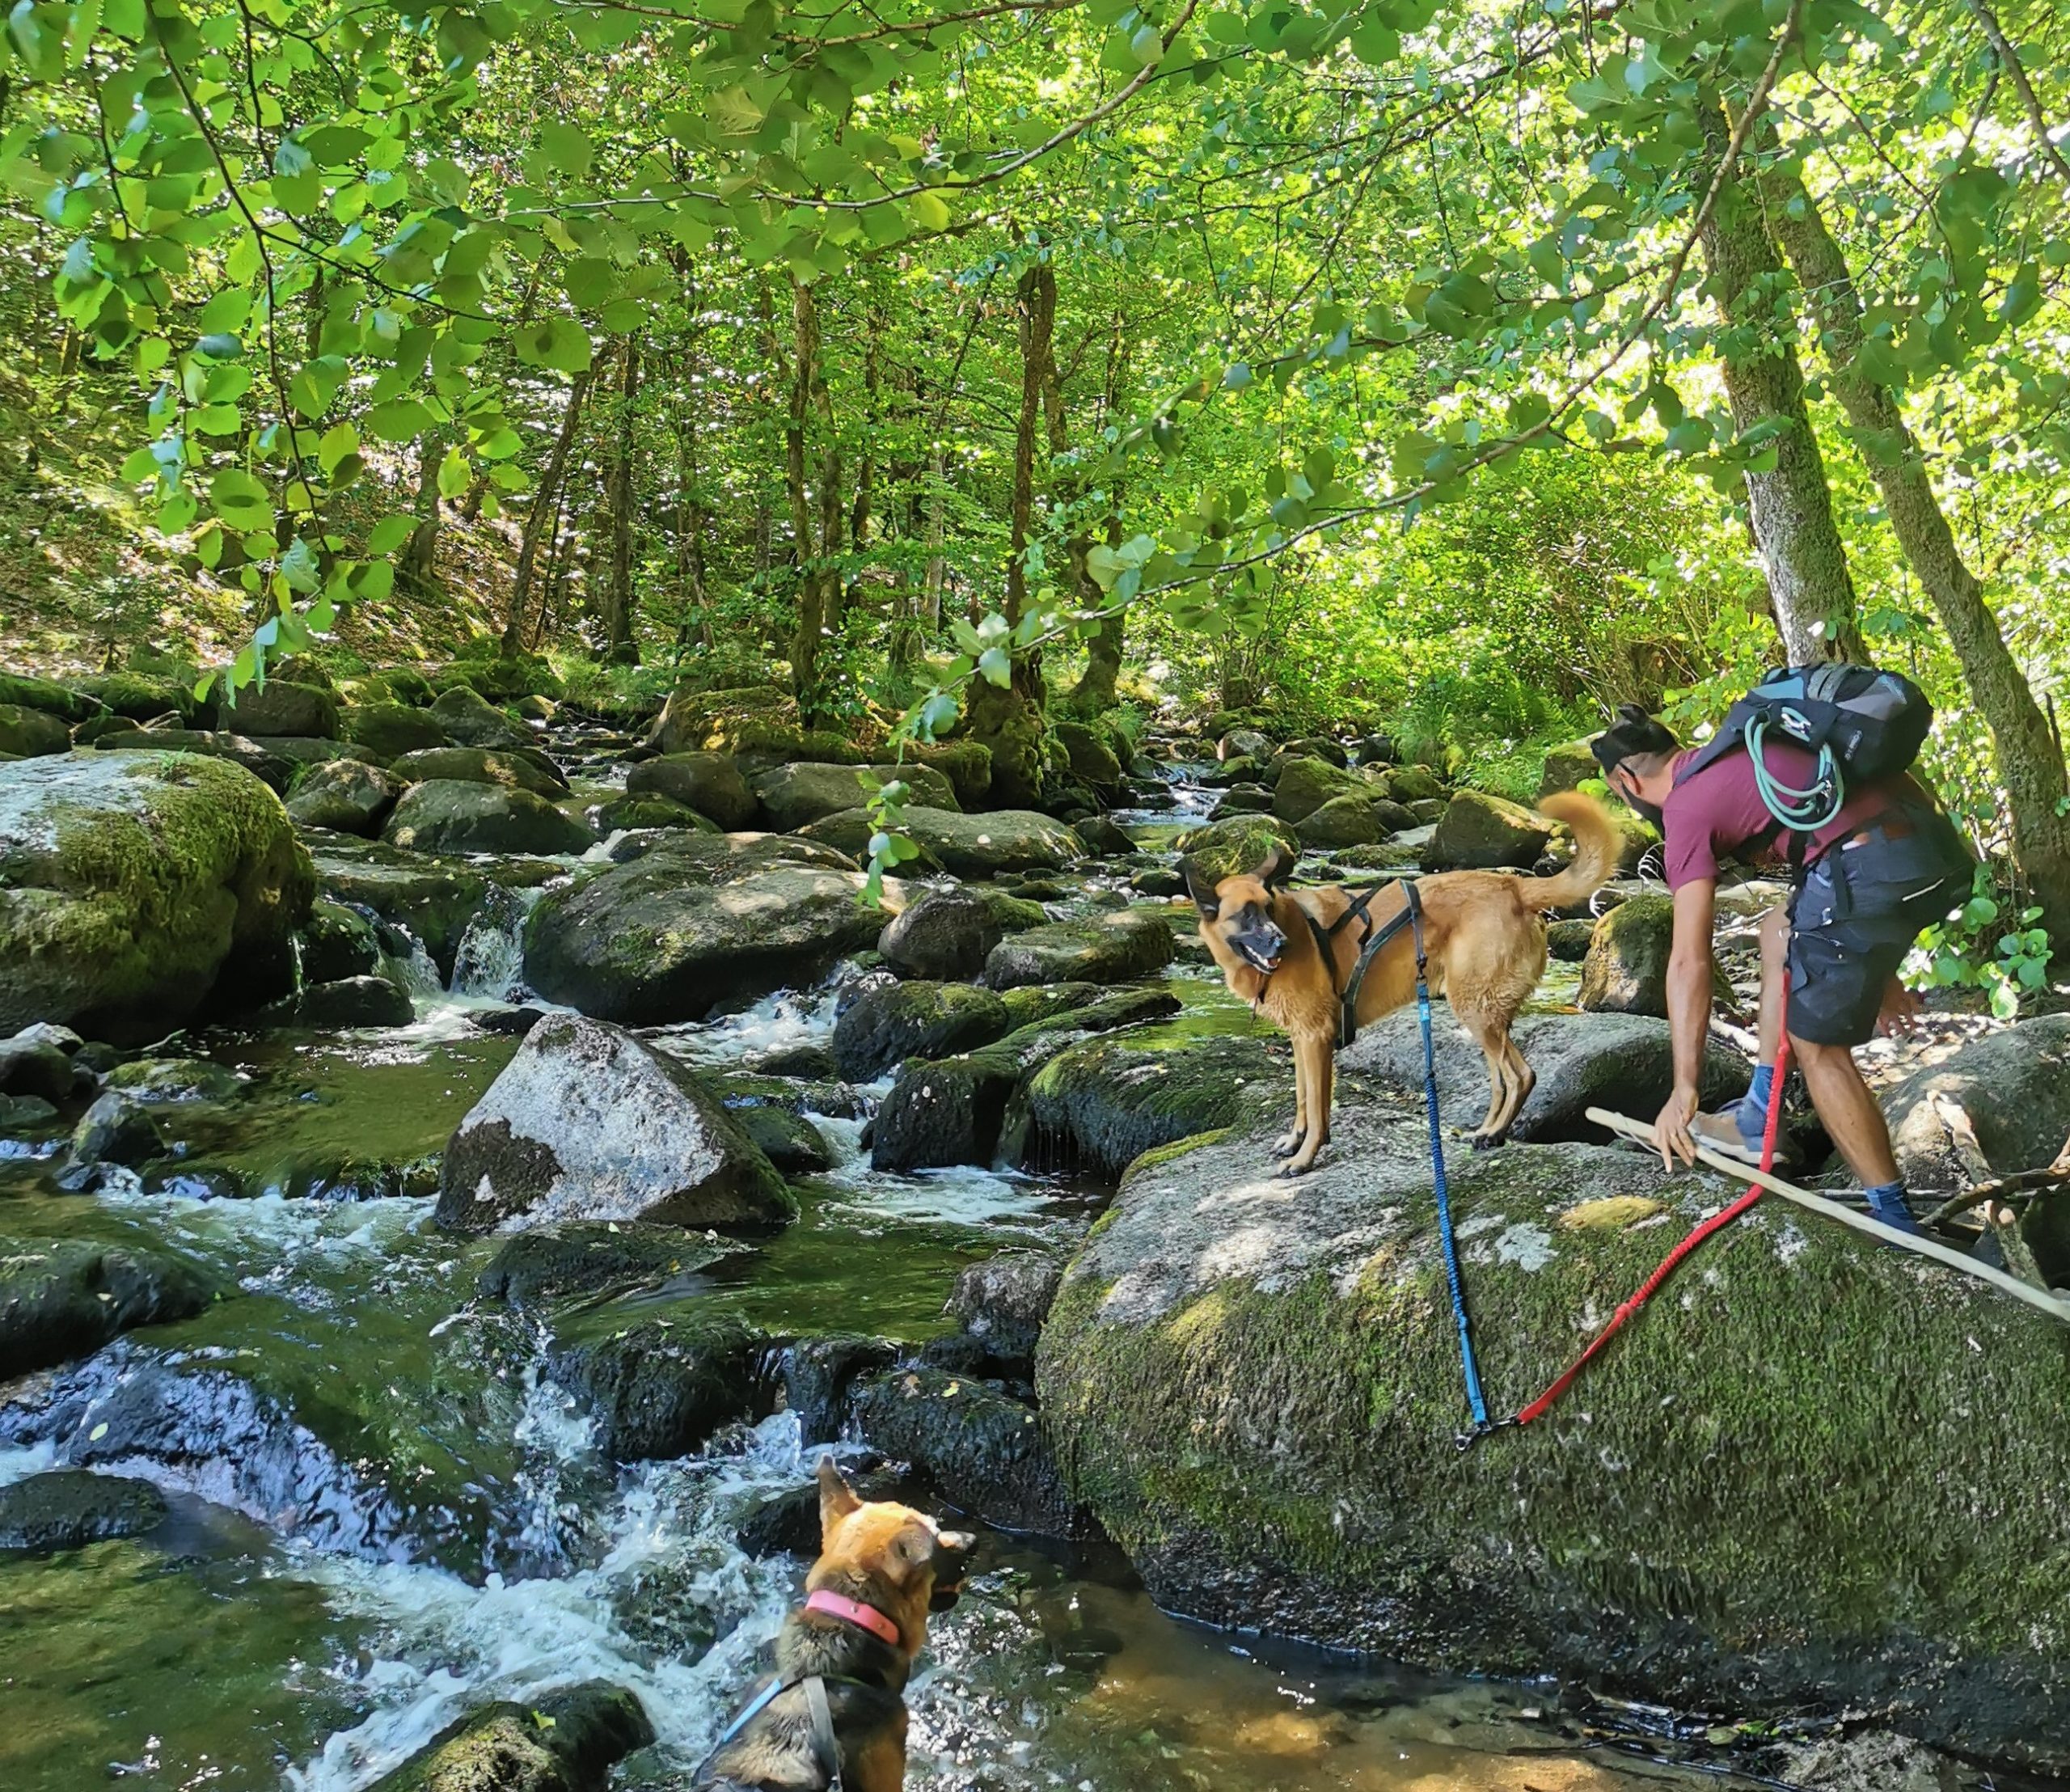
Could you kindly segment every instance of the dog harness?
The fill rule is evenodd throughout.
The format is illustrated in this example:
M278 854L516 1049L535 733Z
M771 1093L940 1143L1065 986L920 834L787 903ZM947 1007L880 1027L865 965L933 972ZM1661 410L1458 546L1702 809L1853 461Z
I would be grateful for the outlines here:
M1308 926L1331 985L1339 999L1338 1050L1353 1043L1358 1030L1357 1007L1365 977L1375 957L1406 926L1413 928L1419 983L1426 980L1426 961L1421 900L1415 880L1405 878L1373 884L1353 898L1345 911L1326 928L1298 901L1294 905ZM1359 954L1341 991L1337 991L1333 939L1355 918L1362 928ZM1392 883L1397 883L1404 893L1405 906L1400 912L1375 927L1367 905Z

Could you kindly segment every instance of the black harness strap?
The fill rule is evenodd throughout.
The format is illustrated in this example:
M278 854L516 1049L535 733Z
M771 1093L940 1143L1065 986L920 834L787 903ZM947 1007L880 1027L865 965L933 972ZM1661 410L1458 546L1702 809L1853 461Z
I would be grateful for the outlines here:
M1405 905L1401 911L1375 928L1367 906L1390 882L1375 883L1359 893L1327 929L1303 905L1294 904L1308 926L1333 989L1336 992L1336 971L1333 942L1336 935L1355 918L1364 930L1360 940L1360 953L1339 996L1338 1050L1351 1045L1358 1031L1357 1006L1365 977L1377 953L1407 926L1414 925L1419 977L1425 965L1420 904L1415 879L1392 880L1404 890Z

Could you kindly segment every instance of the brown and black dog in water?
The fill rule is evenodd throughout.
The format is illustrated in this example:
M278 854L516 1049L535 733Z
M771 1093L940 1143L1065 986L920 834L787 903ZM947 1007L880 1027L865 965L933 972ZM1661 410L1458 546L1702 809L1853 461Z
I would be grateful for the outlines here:
M927 1615L953 1604L975 1540L970 1534L944 1530L926 1514L898 1503L860 1499L826 1455L817 1468L822 1551L806 1579L806 1602L787 1617L775 1645L776 1693L703 1765L693 1783L695 1792L746 1792L747 1788L813 1792L834 1784L834 1765L817 1735L807 1682L822 1682L842 1783L848 1792L901 1792L905 1767L907 1714L902 1696L925 1637Z
M1326 954L1303 911L1326 932L1352 907L1353 894L1340 885L1288 890L1293 857L1278 847L1256 869L1208 885L1193 866L1185 867L1188 889L1200 912L1200 933L1231 989L1286 1033L1294 1043L1296 1080L1294 1126L1274 1146L1289 1177L1307 1173L1329 1137L1342 995L1367 939L1402 912L1407 901L1399 883L1383 886L1367 904L1365 923L1354 918L1329 936ZM1540 812L1571 827L1578 846L1569 865L1552 877L1527 877L1480 870L1442 873L1418 878L1429 980L1485 1053L1491 1082L1490 1106L1472 1141L1477 1149L1502 1143L1536 1080L1510 1035L1514 1020L1543 975L1547 957L1544 912L1586 901L1613 875L1623 843L1607 812L1591 797L1573 792L1545 797ZM1355 1019L1362 1025L1406 1004L1414 996L1417 957L1412 929L1405 924L1375 955L1359 991Z

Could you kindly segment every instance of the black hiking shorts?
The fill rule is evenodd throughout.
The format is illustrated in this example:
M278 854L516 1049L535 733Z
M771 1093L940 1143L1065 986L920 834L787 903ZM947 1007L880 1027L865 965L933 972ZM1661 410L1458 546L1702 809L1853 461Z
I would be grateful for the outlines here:
M1942 918L1966 899L1974 864L1952 823L1936 809L1907 805L1879 818L1859 835L1827 851L1810 869L1793 906L1788 959L1790 981L1788 1029L1793 1037L1816 1044L1854 1046L1873 1037L1888 983L1924 928Z

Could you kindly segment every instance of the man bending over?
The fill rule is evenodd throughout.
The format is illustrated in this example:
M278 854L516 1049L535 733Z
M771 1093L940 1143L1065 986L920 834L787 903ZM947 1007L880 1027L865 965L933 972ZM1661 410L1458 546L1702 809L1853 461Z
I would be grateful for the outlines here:
M1870 1212L1895 1230L1918 1232L1882 1114L1852 1057L1852 1048L1911 1011L1895 973L1920 930L1953 909L1968 890L1971 862L1955 829L1924 789L1909 775L1852 789L1832 820L1793 845L1764 801L1749 751L1732 750L1677 781L1692 759L1660 721L1629 704L1592 746L1612 789L1661 827L1675 920L1667 991L1675 1085L1652 1135L1666 1164L1695 1162L1696 1143L1757 1162L1783 1028L1782 991L1788 978L1788 1032L1819 1118L1866 1194ZM1759 1062L1748 1096L1721 1115L1698 1111L1713 991L1712 935L1717 880L1723 864L1793 865L1801 852L1803 879L1790 900L1762 920ZM1794 743L1771 740L1763 746L1766 767L1776 783L1807 788L1817 780L1814 756Z

